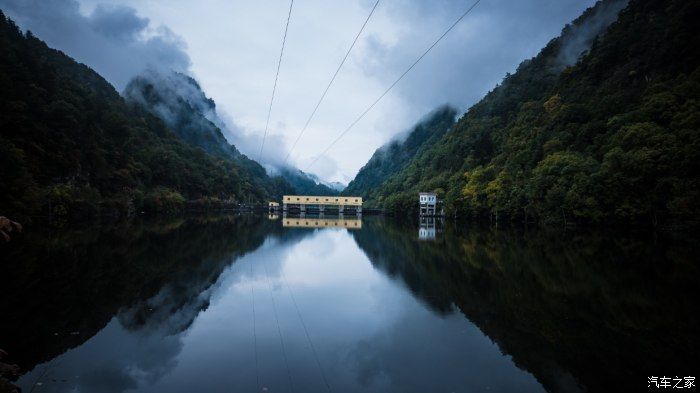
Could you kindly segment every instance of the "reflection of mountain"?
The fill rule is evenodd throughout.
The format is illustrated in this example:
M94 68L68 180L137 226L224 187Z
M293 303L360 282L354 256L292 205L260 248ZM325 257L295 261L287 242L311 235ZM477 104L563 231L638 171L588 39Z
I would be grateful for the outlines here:
M24 371L86 341L109 322L121 309L120 320L128 329L156 329L174 332L184 330L208 304L211 286L227 266L242 255L259 247L267 236L301 236L302 232L286 235L276 223L254 217L237 217L160 223L145 223L71 231L60 234L28 234L5 246L7 260L0 278L0 347L9 352Z
M648 375L693 374L698 364L697 337L698 320L692 300L698 271L693 262L699 260L698 252L689 244L678 240L626 235L612 236L573 234L525 233L476 229L460 231L449 226L435 242L419 242L414 227L407 228L384 221L366 220L363 231L351 233L359 245L377 267L404 281L414 294L440 312L447 313L453 303L521 367L533 373L549 391L574 391L580 388L596 392L612 388L645 389Z
M410 253L415 249L415 231L412 238L400 228L386 220L365 220L363 231L351 232L357 243L374 265L384 271L390 276L403 280L412 291L435 310L444 314L448 313L452 310L451 299L443 290L440 282L433 280L434 275L427 271L425 265L417 264ZM443 251L439 248L420 248L424 253L421 257L431 260L439 260Z

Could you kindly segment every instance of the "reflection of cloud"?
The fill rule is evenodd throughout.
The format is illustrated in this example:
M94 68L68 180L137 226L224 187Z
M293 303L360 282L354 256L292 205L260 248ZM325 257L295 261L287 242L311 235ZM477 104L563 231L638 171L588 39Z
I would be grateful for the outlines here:
M81 346L71 350L48 363L39 366L19 380L19 384L26 389L41 377L45 370L49 370L42 377L42 391L55 392L66 392L73 391L103 393L116 393L134 389L141 385L153 383L169 373L177 364L177 357L183 346L180 336L163 336L159 334L147 334L131 332L123 328L114 318L104 329Z
M494 387L494 391L535 390L536 382L500 353L498 348L458 313L440 317L421 304L404 288L372 267L346 230L282 230L278 225L262 246L230 263L217 256L202 262L202 267L186 268L154 297L136 306L138 313L128 309L80 347L68 351L54 360L45 381L67 379L66 383L44 383L43 391L117 392L122 391L222 391L233 387L239 391L254 391L257 370L251 359L260 354L261 378L272 391L285 390L288 371L281 353L279 331L283 335L291 372L298 392L327 391L303 330L307 327L319 359L334 391L403 392L449 391L460 392L467 388ZM20 380L25 388L35 381L44 369L43 364ZM286 283L292 288L306 327L302 326ZM257 348L253 343L253 312L255 317ZM198 307L204 303L209 305L204 313ZM186 325L186 331L177 330Z
M515 367L510 358L502 355L495 345L474 325L464 320L463 316L457 313L441 318L436 318L426 309L412 301L406 301L403 307L403 313L383 330L358 342L355 348L348 353L349 362L352 366L359 384L370 391L421 392L437 391L456 392L487 390L506 392L542 391L541 385L531 375Z
M142 333L166 335L177 334L189 328L201 311L206 310L209 305L212 294L219 289L222 272L238 258L227 255L223 257L206 259L184 271L167 284L154 296L122 310L117 316L121 324L127 329Z

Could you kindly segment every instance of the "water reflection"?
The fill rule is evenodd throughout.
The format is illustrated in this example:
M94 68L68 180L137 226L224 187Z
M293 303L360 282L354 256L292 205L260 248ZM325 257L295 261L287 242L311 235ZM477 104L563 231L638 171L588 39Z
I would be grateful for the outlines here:
M335 228L358 229L362 229L362 219L358 217L345 217L341 216L335 216L331 218L324 218L323 216L313 217L297 217L285 216L283 219L283 227L294 228Z
M421 216L419 219L419 225L418 236L419 240L429 241L430 240L435 240L437 232L437 228L438 220L436 217L429 217ZM442 222L439 224L442 225Z
M389 221L376 221L365 224L365 230L352 234L375 266L403 283L436 312L449 314L453 305L509 354L519 366L533 373L548 391L608 391L612 388L630 390L646 389L646 376L660 374L696 375L698 367L698 320L696 308L699 251L696 242L686 237L672 237L640 233L555 233L539 230L527 231L445 226L445 231L432 242L417 242L407 235L405 227Z
M27 391L145 392L238 391L398 391L405 392L494 390L499 391L605 391L612 387L645 388L647 375L693 373L697 368L697 319L692 302L698 250L693 242L640 235L574 234L455 227L449 223L423 222L405 224L370 217L354 231L335 225L285 226L285 219L240 216L192 219L29 235L3 249L11 262L0 280L1 298L0 344L26 372L17 383ZM432 241L424 242L420 230L432 228Z

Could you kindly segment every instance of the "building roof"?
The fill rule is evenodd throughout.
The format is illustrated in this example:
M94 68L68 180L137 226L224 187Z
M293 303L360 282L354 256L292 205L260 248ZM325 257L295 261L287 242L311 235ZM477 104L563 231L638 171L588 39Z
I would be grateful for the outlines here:
M434 192L419 192L419 195L426 195L435 196L438 195Z
M310 205L321 205L319 204L335 206L362 206L362 197L350 196L314 196L292 195L283 195L283 203Z

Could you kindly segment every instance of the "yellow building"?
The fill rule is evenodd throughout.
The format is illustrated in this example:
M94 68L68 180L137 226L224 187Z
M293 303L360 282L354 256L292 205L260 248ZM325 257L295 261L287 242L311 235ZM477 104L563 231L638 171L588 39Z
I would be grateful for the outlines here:
M358 206L362 206L362 197L338 196L311 196L289 195L283 195L283 204L296 205L314 205L337 206L350 206L354 207Z

